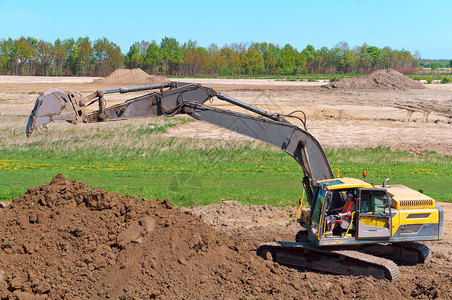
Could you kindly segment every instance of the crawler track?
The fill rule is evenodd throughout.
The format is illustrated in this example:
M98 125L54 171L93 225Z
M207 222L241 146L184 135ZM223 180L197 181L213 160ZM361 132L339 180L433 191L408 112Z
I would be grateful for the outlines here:
M430 249L425 245L420 243L412 242L406 242L404 243L382 244L369 245L365 245L355 249L358 251L363 252L371 255L380 256L392 260L396 262L400 265L411 265L421 263L427 263L431 259L432 255Z
M400 277L400 272L398 266L391 260L368 254L360 251L350 250L340 250L319 248L309 242L278 242L276 241L263 244L257 250L257 255L267 259L275 261L281 264L317 270L346 275L356 275L373 276L377 278L384 278L394 282Z
M412 242L408 243L404 243L400 244L402 248L403 247L409 249L415 250L418 254L419 255L419 259L418 263L426 263L431 260L432 256L431 250L425 245L420 243Z

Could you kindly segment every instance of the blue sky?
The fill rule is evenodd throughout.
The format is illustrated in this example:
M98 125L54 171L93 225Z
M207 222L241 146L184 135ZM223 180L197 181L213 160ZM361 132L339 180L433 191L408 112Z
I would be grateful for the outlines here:
M196 40L200 46L206 47L215 42L219 47L235 42L271 42L282 46L289 43L300 51L310 44L317 49L324 46L331 48L341 41L347 42L350 47L360 46L364 43L381 48L387 46L398 50L407 49L413 54L418 50L422 58L441 59L452 59L452 38L450 16L452 9L452 0L376 0L268 1L199 1L195 0L181 1L128 1L80 0L76 1L52 0L0 0L0 38L16 38L29 36L53 42L58 38L75 38L88 36L92 40L105 37L119 45L123 53L127 53L130 47L134 42L143 40L160 42L164 36L173 37L182 43L190 40Z

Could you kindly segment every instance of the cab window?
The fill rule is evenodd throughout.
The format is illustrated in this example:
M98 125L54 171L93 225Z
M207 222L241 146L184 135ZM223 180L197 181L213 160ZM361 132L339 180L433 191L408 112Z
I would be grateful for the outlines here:
M369 214L384 214L389 212L388 207L388 201L386 193L382 191L363 190L361 193L360 209L360 213Z
M347 195L347 191L339 191L335 190L337 191L332 191L332 198L330 204L329 202L328 210L330 210L338 208L343 207L347 200L346 193Z
M311 216L311 228L317 230L318 230L320 221L320 216L322 208L323 201L326 193L323 189L318 189L316 196L315 201L314 207Z

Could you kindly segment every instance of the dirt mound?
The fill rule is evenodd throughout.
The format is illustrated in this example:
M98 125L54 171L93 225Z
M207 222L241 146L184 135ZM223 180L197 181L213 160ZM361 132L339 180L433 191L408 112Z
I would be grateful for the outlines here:
M265 261L255 255L250 246L240 239L220 233L189 212L174 207L169 200L146 200L139 197L120 195L68 179L59 173L49 184L29 189L21 198L13 199L11 204L0 210L0 299L103 299L107 298L134 299L154 298L171 299L195 298L258 299L314 298L319 299L359 298L374 299L403 299L407 297L424 298L450 298L451 268L438 267L431 271L422 265L416 269L416 278L402 278L402 284L394 284L368 277L339 276L296 270ZM252 208L258 223L265 221L257 216L272 214L283 217L276 208L264 206ZM431 266L435 266L443 258L434 257ZM226 203L227 207L223 210L227 215L230 203ZM244 207L237 206L238 210L245 211ZM434 281L431 276L432 272L436 272Z
M118 69L113 72L108 76L100 79L94 80L94 83L101 84L111 84L124 85L131 86L129 85L151 84L164 83L169 82L168 78L163 76L159 76L151 75L140 69L136 68L137 69Z
M193 215L176 208L169 201L149 200L115 194L68 179L59 174L48 184L35 188L31 188L21 198L13 199L12 204L0 210L0 299L14 299L49 298L53 299L158 298L172 299L195 298L293 298L307 294L309 289L302 273L260 259L240 240L223 235Z
M378 70L365 77L345 78L336 80L323 87L331 88L350 89L367 89L371 90L375 89L390 90L425 89L425 87L423 84L415 80L409 78L397 71L392 69L388 69L384 70Z

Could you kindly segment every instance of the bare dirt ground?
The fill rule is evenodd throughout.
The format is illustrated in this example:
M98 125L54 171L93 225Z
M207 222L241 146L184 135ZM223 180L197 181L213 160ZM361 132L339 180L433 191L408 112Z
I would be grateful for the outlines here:
M12 206L0 209L0 299L66 298L77 299L100 298L213 298L282 299L294 298L439 299L452 299L452 203L440 203L445 212L445 233L442 241L426 243L434 251L433 260L424 265L401 266L402 278L396 283L364 277L340 276L287 268L263 261L249 252L260 243L271 240L292 240L299 228L295 221L295 208L278 208L266 206L245 206L232 202L224 202L183 212L167 202L153 200L139 202L147 204L130 204L130 199L124 196L116 195L56 176L51 185L30 189L30 193L14 201ZM324 89L321 84L303 83L285 83L242 80L239 84L226 80L212 80L202 83L228 95L272 112L288 113L300 108L307 114L307 129L326 147L369 147L382 146L419 153L434 151L447 155L452 155L452 134L451 115L447 113L452 107L452 85L426 85L426 89L412 90L380 90ZM73 81L66 79L59 82L43 82L42 78L15 79L10 77L0 76L0 115L28 115L39 92L52 87L88 94L98 89L118 88L116 84ZM244 138L204 123L194 122L170 130L167 135L208 138ZM401 105L429 110L427 122L423 122L423 112L415 111L406 122L407 112ZM111 104L122 102L125 95L115 95L106 99ZM211 105L232 109L231 105L215 100Z

